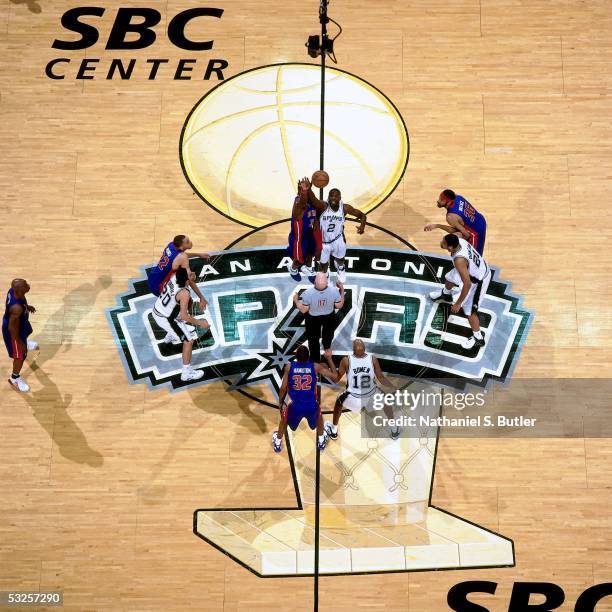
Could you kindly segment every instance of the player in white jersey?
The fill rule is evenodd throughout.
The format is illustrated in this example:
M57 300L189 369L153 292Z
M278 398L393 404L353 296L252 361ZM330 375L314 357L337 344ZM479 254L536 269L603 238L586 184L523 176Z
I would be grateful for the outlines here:
M454 268L445 275L445 286L441 291L437 290L430 293L430 298L434 301L452 301L452 288L462 285L459 296L451 308L451 314L457 314L462 310L467 317L473 334L461 346L467 350L477 347L482 347L485 343L484 337L480 329L478 310L482 300L486 294L491 278L490 268L484 259L470 243L454 234L448 234L442 239L440 246L451 254Z
M205 329L209 329L210 325L206 320L200 320L193 317L189 314L189 308L191 297L187 286L189 275L187 269L180 266L170 278L155 303L152 314L155 321L165 332L174 334L183 342L182 357L183 366L181 376L182 381L198 380L204 375L204 371L192 369L191 362L193 343L198 337L195 326Z
M349 204L343 203L341 199L341 193L339 189L335 188L330 190L327 202L321 202L310 189L308 196L314 207L324 205L325 209L318 219L322 236L322 249L320 258L321 270L327 273L331 257L335 260L335 265L338 275L338 282L345 283L345 264L346 246L344 234L345 215L351 215L357 217L360 221L360 225L357 229L358 234L364 234L367 218L365 214Z
M347 389L337 397L333 415L333 423L326 421L324 425L326 432L331 439L336 439L338 435L338 425L343 407L353 412L359 412L364 408L368 409L372 407L374 396L379 390L376 382L393 389L392 383L384 376L377 358L366 353L364 341L357 339L353 342L353 354L341 359L337 378L339 382L346 373L347 377ZM390 406L384 405L384 412L388 418L393 419L393 413ZM399 428L395 428L390 434L393 439L399 438Z

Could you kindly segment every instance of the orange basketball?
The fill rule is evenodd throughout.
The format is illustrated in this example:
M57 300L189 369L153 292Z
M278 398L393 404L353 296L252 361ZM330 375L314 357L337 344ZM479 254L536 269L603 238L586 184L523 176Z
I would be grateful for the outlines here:
M314 186L318 188L322 188L326 187L329 183L329 175L325 171L321 170L317 170L312 176L311 181Z

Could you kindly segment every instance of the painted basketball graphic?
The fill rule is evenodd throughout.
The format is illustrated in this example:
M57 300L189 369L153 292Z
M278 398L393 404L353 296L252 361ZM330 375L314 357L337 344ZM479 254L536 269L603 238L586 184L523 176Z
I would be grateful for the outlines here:
M319 163L320 95L320 71L318 66L305 64L283 64L263 67L239 74L216 87L200 100L187 118L181 138L180 149L184 172L192 187L204 201L221 213L242 224L257 227L287 217L301 176L310 176ZM401 115L386 96L362 79L337 69L329 69L326 78L325 170L330 174L330 188L339 187L345 200L367 213L384 201L396 187L407 165L409 150L408 134Z

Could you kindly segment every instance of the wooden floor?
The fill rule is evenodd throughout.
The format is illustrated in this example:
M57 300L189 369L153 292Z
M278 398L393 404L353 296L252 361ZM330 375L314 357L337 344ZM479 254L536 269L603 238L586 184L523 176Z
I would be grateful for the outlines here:
M35 366L23 370L33 392L20 396L4 386L0 410L0 589L63 589L68 610L308 610L312 607L310 578L258 579L191 533L194 508L294 504L293 483L285 455L271 456L268 440L278 417L272 410L213 385L178 394L128 384L105 313L143 265L152 262L174 233L188 232L199 249L222 249L245 230L202 205L184 180L177 154L182 123L194 104L215 81L175 81L164 75L150 82L142 74L129 81L74 80L76 62L85 57L112 58L101 42L85 52L60 52L50 46L61 32L60 17L75 2L0 0L0 194L1 225L0 287L7 288L12 277L25 276L33 287L28 299L38 310L32 321L41 350ZM487 254L536 316L514 377L601 378L612 376L612 290L607 278L612 262L608 200L612 187L612 45L610 0L410 0L332 0L330 13L346 30L337 43L338 65L376 85L396 103L410 131L411 153L406 176L388 203L370 215L370 221L393 229L423 250L435 252L439 236L422 232L424 223L439 220L434 200L441 187L452 186L485 212L488 220ZM443 508L515 540L516 568L322 578L322 610L444 611L449 587L463 580L479 579L499 581L497 596L477 599L495 610L505 610L513 581L551 581L563 586L570 604L588 585L609 580L612 535L612 443L608 439L520 440L440 440L433 501ZM210 56L229 60L228 76L252 67L282 61L306 61L304 39L317 30L317 1L234 0L212 3L226 9L223 18L209 28L216 41ZM130 0L108 4L100 41L108 34L116 5L156 7L166 20L195 4L181 0ZM65 81L51 81L43 75L47 60L62 56L74 58ZM128 56L182 58L160 32L155 47Z

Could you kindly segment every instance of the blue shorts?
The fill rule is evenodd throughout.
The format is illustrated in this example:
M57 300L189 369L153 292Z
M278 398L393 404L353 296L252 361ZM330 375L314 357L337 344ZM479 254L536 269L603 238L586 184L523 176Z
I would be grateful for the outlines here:
M289 236L287 251L291 257L293 259L303 263L309 258L314 256L317 251L317 242L314 233L311 229L304 229L302 221L294 221L291 222L291 232Z
M317 402L307 403L290 403L283 411L282 415L291 429L295 431L303 418L306 418L310 429L315 429L316 427L320 412L320 408Z
M310 231L306 231L301 237L299 244L296 242L295 235L293 232L289 234L287 252L293 259L303 263L309 258L314 256L316 254L317 246L314 233Z
M21 338L22 341L26 346L25 350L21 349L15 341L13 340L9 331L3 328L3 337L6 348L7 348L8 356L13 359L24 359L27 355L27 338Z

